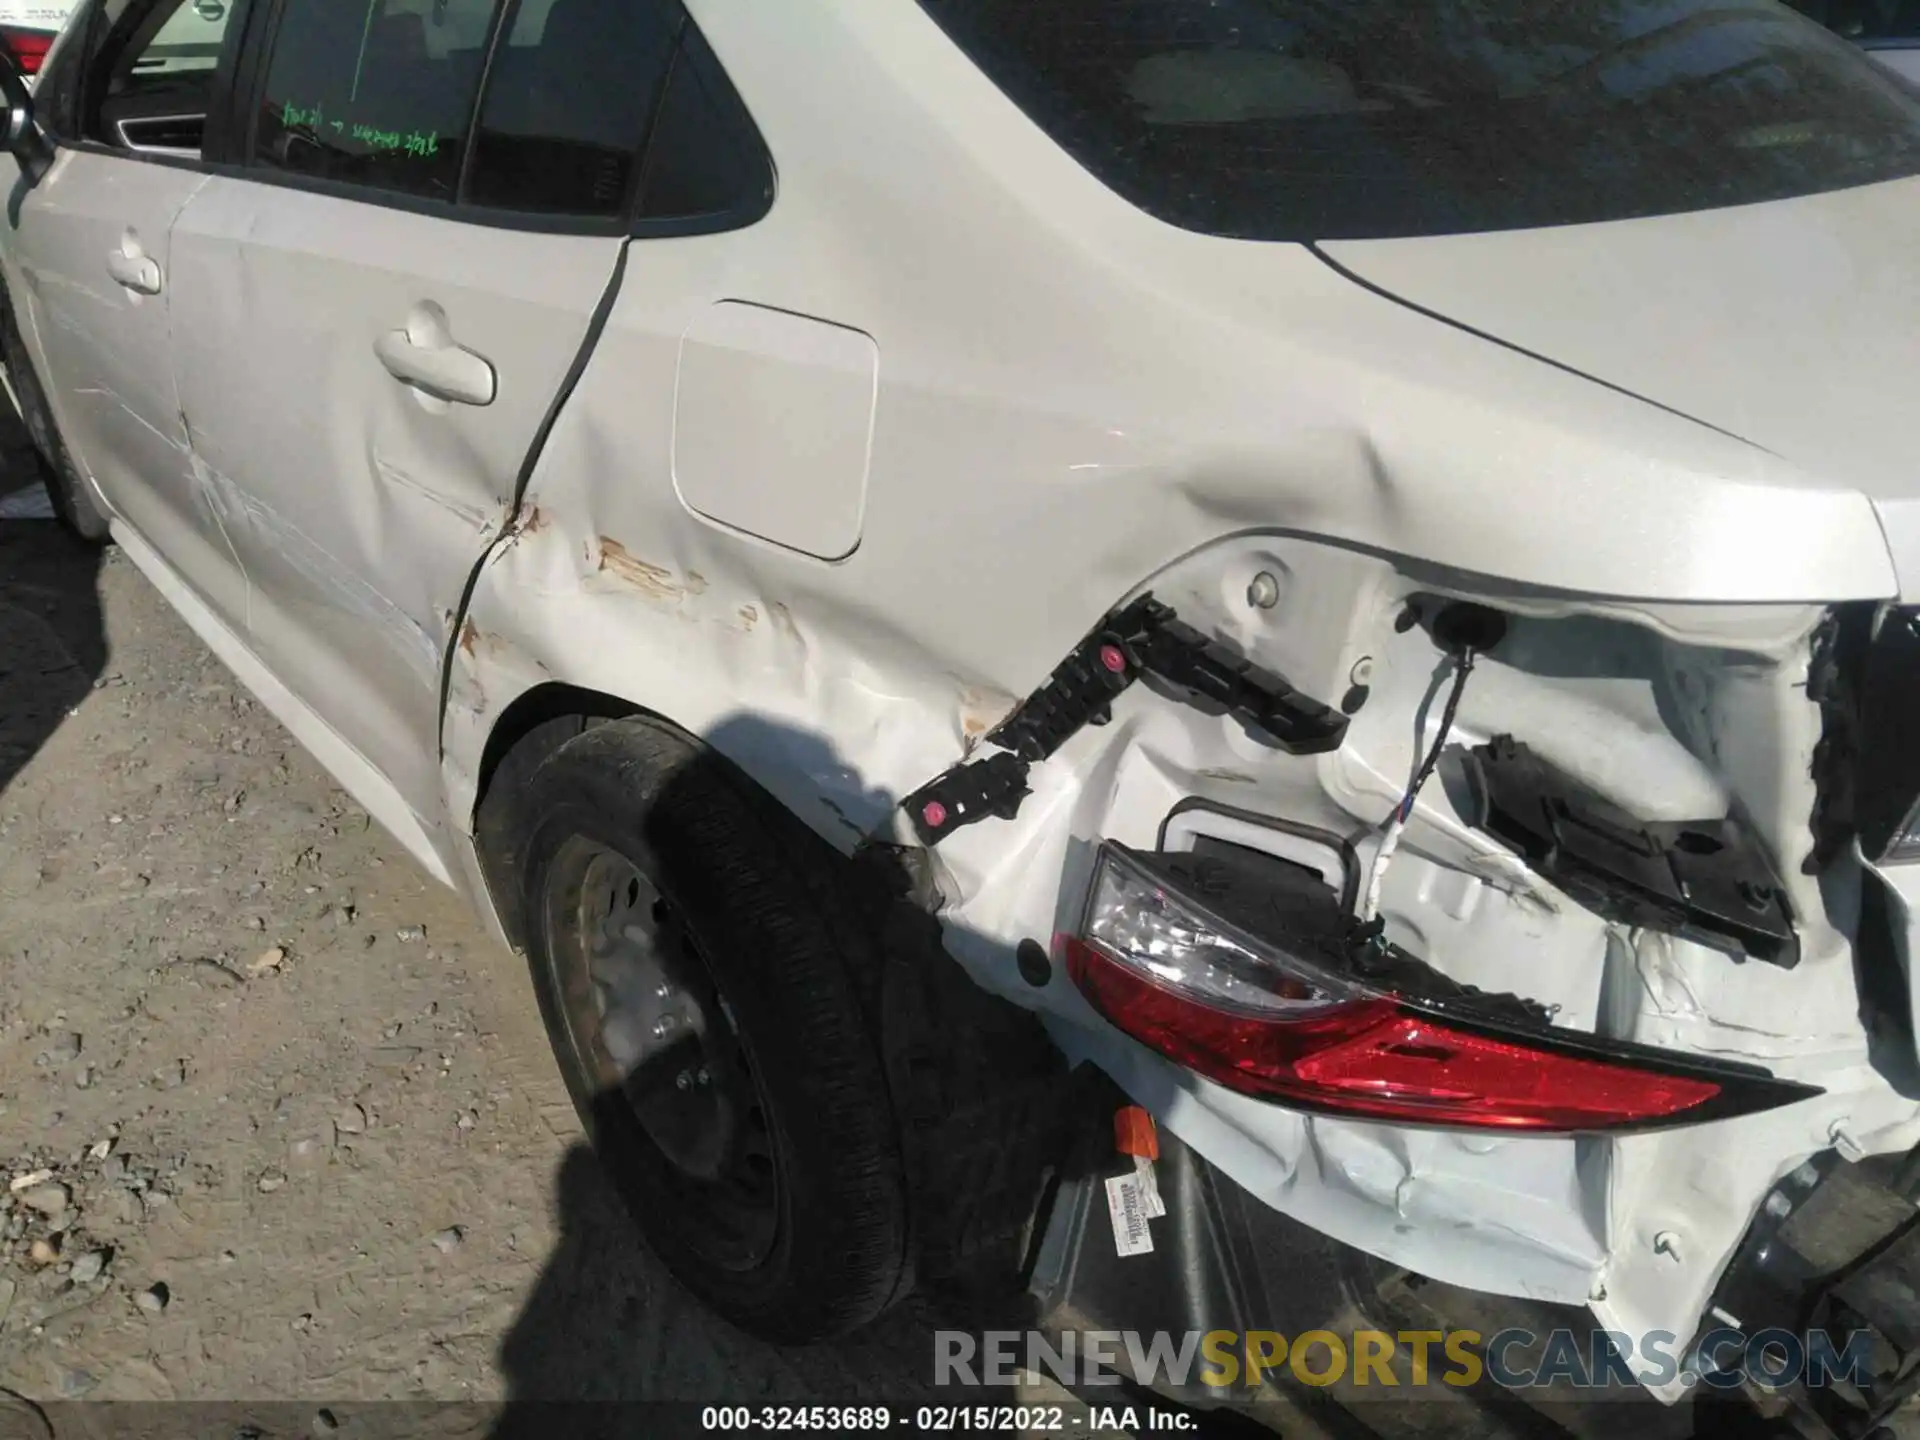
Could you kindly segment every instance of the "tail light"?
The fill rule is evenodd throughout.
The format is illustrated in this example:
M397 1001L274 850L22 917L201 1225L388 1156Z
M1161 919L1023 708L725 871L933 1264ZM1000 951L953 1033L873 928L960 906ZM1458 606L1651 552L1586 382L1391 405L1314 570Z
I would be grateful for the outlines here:
M0 42L14 61L17 69L25 76L32 76L38 73L58 32L10 25L0 25Z
M1527 1002L1470 991L1373 937L1348 915L1334 891L1315 872L1258 857L1134 852L1110 842L1102 848L1080 932L1058 940L1069 974L1090 1001L1117 1029L1226 1088L1298 1109L1382 1121L1540 1133L1570 1133L1653 1128L1769 1109L1821 1093L1760 1070L1555 1029Z

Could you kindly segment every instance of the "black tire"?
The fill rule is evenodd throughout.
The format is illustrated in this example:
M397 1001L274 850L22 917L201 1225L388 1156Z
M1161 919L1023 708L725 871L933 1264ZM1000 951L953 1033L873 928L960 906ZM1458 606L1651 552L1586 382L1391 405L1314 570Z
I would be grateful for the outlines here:
M61 438L11 309L0 324L0 353L23 420L32 439L40 463L41 477L58 521L75 537L90 544L103 544L109 539L109 524L77 470Z
M725 761L660 721L640 717L598 724L564 744L528 775L501 777L513 793L501 796L519 840L519 905L533 978L557 1059L597 1152L630 1206L649 1245L688 1289L740 1328L768 1340L798 1344L843 1334L871 1320L901 1296L908 1283L908 1208L899 1145L882 1063L859 1001L859 967L875 965L874 939L847 885L843 860ZM586 976L623 942L579 917L598 912L584 876L622 859L652 888L650 949L700 971L683 988L706 994L698 1078L707 1083L706 1053L732 1047L734 1061L714 1059L714 1090L735 1094L721 1158L682 1163L688 1130L641 1119L689 1102L637 1077L662 1069L660 1059L644 1058L627 1068L583 1006L599 1006L601 1031L613 1033L611 989Z

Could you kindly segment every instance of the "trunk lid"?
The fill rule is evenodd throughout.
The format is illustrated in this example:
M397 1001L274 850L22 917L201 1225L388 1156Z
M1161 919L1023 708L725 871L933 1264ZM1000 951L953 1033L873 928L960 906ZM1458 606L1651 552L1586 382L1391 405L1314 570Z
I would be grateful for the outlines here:
M1858 489L1880 505L1884 519L1920 499L1914 423L1920 378L1920 179L1906 179L1788 200L1671 216L1552 228L1407 239L1326 242L1320 252L1359 281L1412 305L1771 450L1826 485Z

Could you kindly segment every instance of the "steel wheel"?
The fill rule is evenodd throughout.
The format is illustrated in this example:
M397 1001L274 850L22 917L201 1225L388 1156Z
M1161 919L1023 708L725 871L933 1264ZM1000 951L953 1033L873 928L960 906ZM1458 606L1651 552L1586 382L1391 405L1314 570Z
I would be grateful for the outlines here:
M562 846L549 873L548 898L554 984L576 1060L605 1096L618 1098L667 1165L691 1212L705 1217L695 1242L710 1260L728 1269L746 1270L761 1262L775 1242L780 1218L780 1175L758 1077L696 938L679 911L629 859L604 845L576 836Z

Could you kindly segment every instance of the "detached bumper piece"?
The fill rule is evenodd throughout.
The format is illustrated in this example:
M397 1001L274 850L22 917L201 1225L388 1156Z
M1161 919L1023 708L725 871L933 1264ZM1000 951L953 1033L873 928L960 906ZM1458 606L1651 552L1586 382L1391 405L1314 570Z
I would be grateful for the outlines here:
M1551 1134L1611 1132L1665 1127L1769 1109L1821 1093L1765 1071L1554 1028L1542 1007L1518 997L1484 993L1451 980L1348 915L1334 891L1316 872L1268 857L1133 851L1110 841L1102 847L1079 931L1056 940L1069 973L1090 1002L1115 1026L1155 1051L1228 1088L1295 1109L1396 1123Z
M1031 766L1050 757L1085 725L1106 723L1113 699L1144 675L1183 691L1188 701L1218 713L1231 713L1289 753L1303 756L1337 749L1349 724L1346 715L1294 689L1282 675L1264 668L1179 620L1175 611L1147 594L1110 613L1070 656L985 739L1005 752L953 767L902 801L923 844L933 845L957 828L988 817L1013 818L1028 791L1026 777Z
M1784 968L1794 968L1801 955L1789 900L1759 839L1737 818L1669 823L1642 822L1552 766L1512 736L1499 736L1470 752L1469 767L1485 808L1479 826L1520 853L1535 870L1604 919L1672 933L1716 948L1730 949Z

